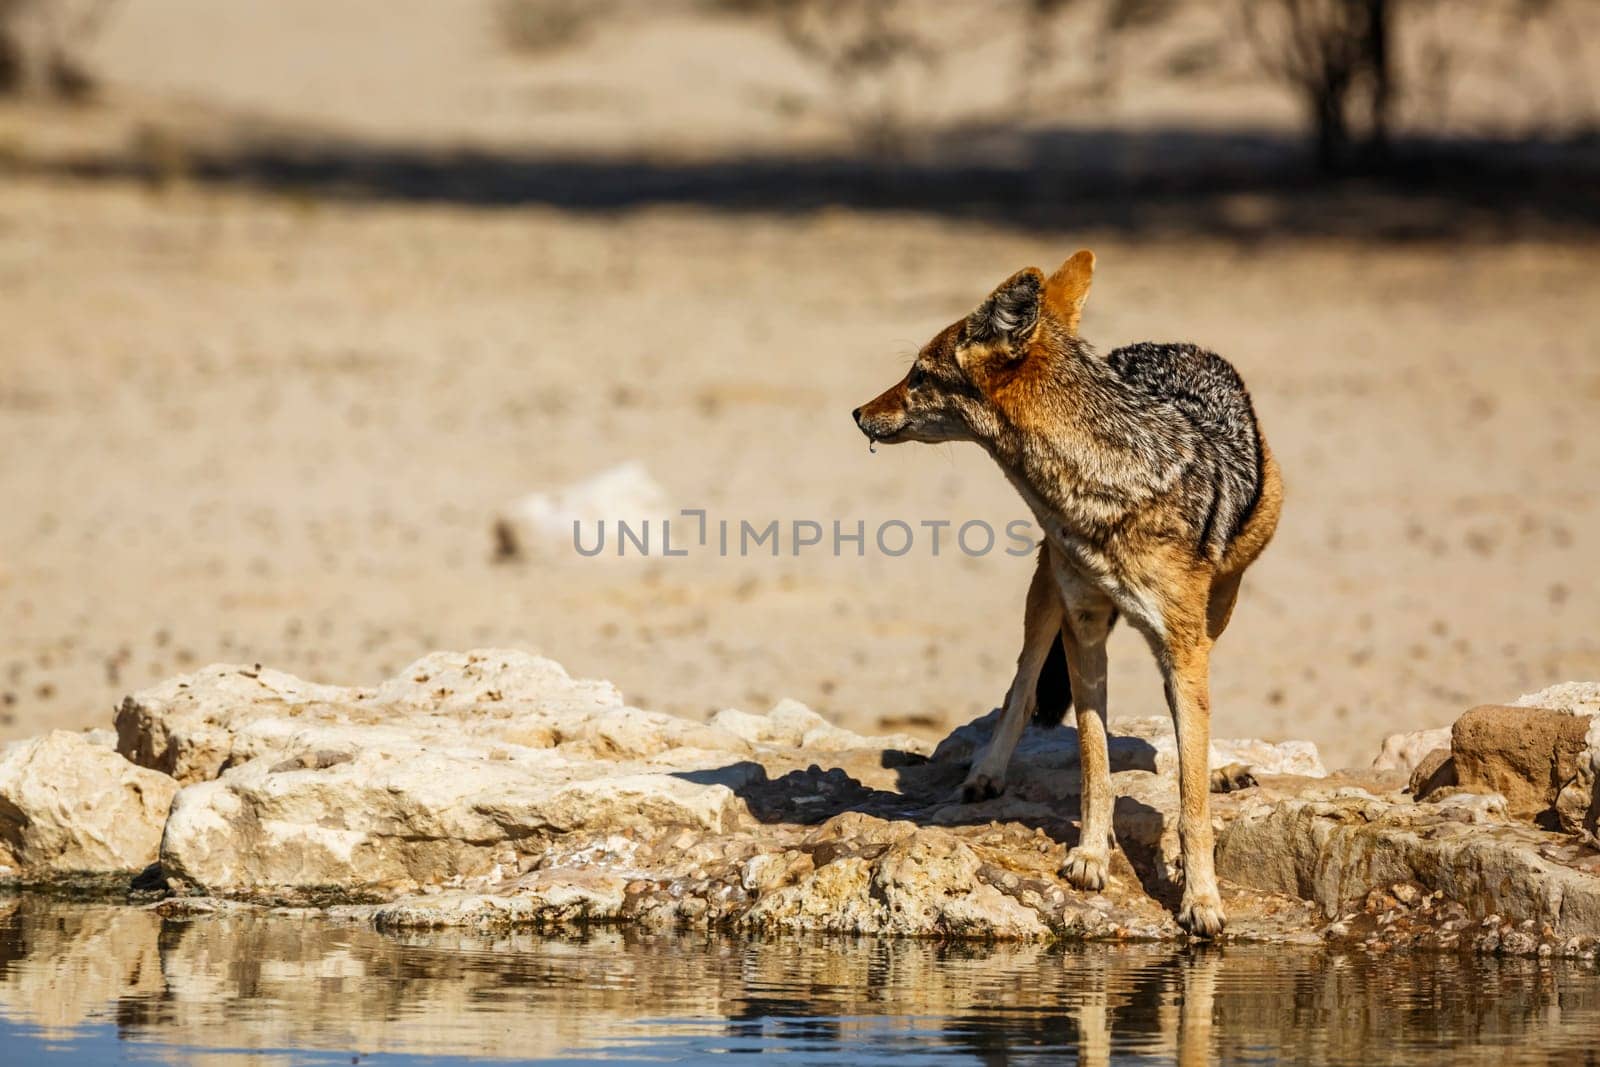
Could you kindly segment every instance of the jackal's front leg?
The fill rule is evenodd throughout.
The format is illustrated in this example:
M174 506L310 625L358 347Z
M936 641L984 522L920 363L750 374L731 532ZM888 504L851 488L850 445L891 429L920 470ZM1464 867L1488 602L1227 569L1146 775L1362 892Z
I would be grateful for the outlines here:
M1220 934L1226 922L1214 871L1214 842L1209 806L1210 779L1209 762L1210 705L1209 700L1209 639L1200 633L1172 640L1162 661L1168 705L1174 721L1179 758L1180 838L1185 884L1177 921L1191 934L1209 937Z
M1114 794L1110 776L1107 731L1107 664L1106 641L1112 622L1113 610L1109 602L1078 603L1066 608L1067 628L1071 634L1066 649L1077 722L1081 779L1079 844L1069 852L1060 874L1079 890L1100 891L1108 880L1111 848L1114 842L1113 823Z
M998 796L1003 792L1007 767L1033 709L1039 676L1053 643L1062 633L1062 611L1060 597L1046 549L1041 550L1038 566L1028 592L1025 609L1023 645L1002 716L988 744L975 761L961 788L961 802L972 803Z

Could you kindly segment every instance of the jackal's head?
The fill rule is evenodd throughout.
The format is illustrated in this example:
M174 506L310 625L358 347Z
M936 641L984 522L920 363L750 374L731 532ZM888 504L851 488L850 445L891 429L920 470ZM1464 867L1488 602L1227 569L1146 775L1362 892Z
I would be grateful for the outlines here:
M905 378L852 413L856 423L870 440L884 443L992 440L999 432L1007 414L1007 392L1041 364L1047 364L1054 352L1075 337L1094 268L1094 253L1083 249L1072 256L1049 278L1033 266L1013 274L967 317L946 327L922 348Z

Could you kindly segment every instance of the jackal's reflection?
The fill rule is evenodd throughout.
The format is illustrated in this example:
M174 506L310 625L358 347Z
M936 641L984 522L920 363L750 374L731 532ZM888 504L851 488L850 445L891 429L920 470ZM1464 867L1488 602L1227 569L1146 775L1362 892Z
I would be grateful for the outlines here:
M169 1046L169 1058L193 1063L207 1049L328 1049L529 1059L646 1052L677 1041L680 1054L705 1047L806 1048L825 1061L865 1048L985 1064L1072 1062L1091 1066L1134 1054L1185 1065L1264 1057L1311 1063L1432 1062L1502 1063L1510 1046L1519 1062L1595 1063L1592 1035L1600 1030L1600 980L1592 964L1335 955L1311 949L1235 946L1188 952L1153 946L980 945L918 941L776 939L595 930L575 937L437 932L399 937L321 919L251 914L169 921L140 909L70 906L27 898L0 904L0 1016L62 1040L89 1022L113 1021L123 1038Z
M1060 999L1053 1007L1040 1003L1037 991L1028 996L1016 989L1009 1004L992 1004L993 1012L951 1019L946 1036L976 1053L982 1063L1000 1065L1023 1059L1033 1062L1042 1051L1057 1050L1082 1067L1110 1065L1113 1052L1146 1055L1186 1067L1214 1062L1216 1048L1213 1036L1216 981L1224 959L1219 949L1182 954L1166 949L1120 949L1109 952L1090 946L1045 953L1037 964L1057 971L1049 985Z

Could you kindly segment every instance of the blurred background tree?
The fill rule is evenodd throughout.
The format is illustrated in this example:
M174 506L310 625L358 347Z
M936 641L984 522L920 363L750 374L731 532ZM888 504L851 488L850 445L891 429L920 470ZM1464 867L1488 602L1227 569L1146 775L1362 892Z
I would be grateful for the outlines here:
M46 99L77 99L91 91L94 83L81 52L101 26L114 5L114 0L0 0L0 94Z
M1239 11L1244 34L1264 72L1298 96L1307 119L1313 154L1319 169L1328 174L1356 168L1381 169L1390 162L1395 111L1410 78L1428 81L1437 100L1447 97L1449 76L1458 69L1449 38L1434 37L1415 51L1418 61L1409 67L1400 62L1404 34L1417 30L1431 9L1450 6L1449 0L1240 0ZM1481 18L1503 20L1506 48L1522 47L1538 23L1561 22L1567 0L1489 0L1475 5Z
M1237 0L1233 8L1184 0L1002 0L972 7L971 19L955 34L936 35L919 13L929 0L711 0L715 7L769 18L796 51L819 67L835 87L835 99L869 150L894 155L906 139L905 107L950 59L1005 24L1020 25L1018 103L1025 108L1033 103L1035 85L1063 55L1053 29L1061 17L1091 15L1092 32L1072 44L1093 54L1102 74L1092 92L1108 92L1120 42L1173 17L1212 12L1223 35L1243 38L1259 70L1299 100L1315 165L1326 174L1388 165L1400 100L1412 92L1442 117L1452 78L1465 72L1449 34L1426 24L1435 9L1458 7L1447 0ZM1470 15L1483 20L1502 20L1505 49L1527 48L1529 36L1549 27L1553 57L1566 68L1576 94L1591 93L1565 17L1569 5L1594 0L1483 0Z
M1324 171L1342 170L1350 161L1352 136L1359 137L1361 151L1368 160L1379 160L1388 156L1391 112L1395 95L1395 68L1392 58L1393 11L1399 0L1244 0L1240 7L1244 31L1263 70L1299 96L1307 115L1317 165ZM1358 135L1352 132L1357 98L1364 99L1365 123Z
M1448 9L1460 19L1463 5L1447 0L1237 0L1235 19L1259 69L1297 98L1305 118L1313 158L1321 172L1335 173L1355 168L1380 169L1390 162L1396 114L1403 95L1425 90L1438 120L1443 117L1451 78L1464 71L1448 29L1428 25L1428 15ZM1570 5L1593 0L1484 0L1471 6L1477 19L1500 22L1506 51L1527 48L1530 36L1548 27L1552 53L1573 83L1569 91L1592 99L1580 54L1573 45ZM1100 34L1111 39L1174 17L1186 8L1185 0L1024 0L1029 65L1048 65L1052 58L1048 24L1053 17L1092 3L1101 5Z

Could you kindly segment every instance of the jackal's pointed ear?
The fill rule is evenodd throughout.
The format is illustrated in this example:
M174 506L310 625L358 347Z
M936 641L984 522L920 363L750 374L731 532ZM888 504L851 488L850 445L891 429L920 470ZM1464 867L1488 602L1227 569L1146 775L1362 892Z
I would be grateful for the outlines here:
M1028 338L1038 323L1041 295L1044 288L1044 275L1038 268L1030 267L1017 272L1000 285L967 319L964 339L970 343L1016 342Z
M1073 333L1077 331L1090 286L1095 264L1095 257L1092 251L1085 249L1077 252L1065 261L1045 283L1043 300L1045 312Z

